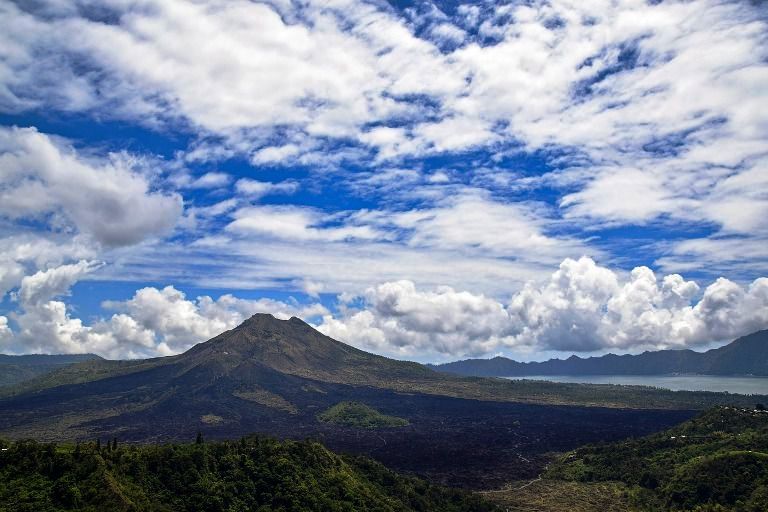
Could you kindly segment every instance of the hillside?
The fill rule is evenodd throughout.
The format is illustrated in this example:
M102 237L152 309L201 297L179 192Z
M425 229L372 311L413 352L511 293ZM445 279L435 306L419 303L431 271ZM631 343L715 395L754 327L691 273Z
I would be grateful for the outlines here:
M469 376L522 376L545 375L652 375L675 374L730 375L745 375L768 376L768 330L762 330L737 339L725 346L703 352L697 352L690 350L667 350L647 352L637 355L621 355L609 354L599 357L581 358L574 355L565 360L553 359L543 362L522 363L503 357L497 357L490 359L472 359L431 366L437 371Z
M768 503L768 411L723 407L710 410L672 429L643 438L609 445L583 447L567 455L549 470L547 478L587 482L619 480L632 489L634 502L641 508L661 508L669 510L692 509L698 506L718 505L741 510L764 510Z
M10 355L0 354L0 386L7 386L16 385L20 383L40 376L69 365L90 360L98 360L102 358L94 354L54 355L35 354L14 356Z
M600 504L599 509L641 511L669 510L732 511L761 512L768 509L768 411L718 406L668 430L642 438L613 443L603 443L584 446L566 454L553 463L540 479L487 495L508 510L551 511L596 510L584 507L585 503Z
M12 443L0 442L0 494L0 512L131 511L230 511L234 510L271 511L354 511L399 512L439 510L449 512L495 511L492 505L468 493L435 486L414 478L401 476L368 459L336 455L316 442L278 442L270 438L251 437L232 442L184 444L156 446L98 445L92 442L78 445L54 445L23 441Z

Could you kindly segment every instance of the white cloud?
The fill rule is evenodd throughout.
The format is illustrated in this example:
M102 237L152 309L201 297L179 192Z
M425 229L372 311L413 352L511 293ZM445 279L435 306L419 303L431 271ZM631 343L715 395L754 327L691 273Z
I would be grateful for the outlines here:
M557 252L568 253L581 249L579 243L562 238L549 237L544 233L547 226L546 213L540 211L537 205L529 203L508 203L497 201L469 192L441 201L436 207L393 214L382 214L383 220L413 231L408 241L409 245L420 247L468 250L504 256L515 255L519 257L535 254L537 258L557 258Z
M339 241L354 239L370 240L375 239L380 239L384 236L369 226L361 225L323 226L327 221L322 213L309 208L290 206L253 206L239 209L233 215L235 220L227 226L227 230L236 233L261 235L283 239L304 240Z
M12 338L13 334L8 324L8 318L4 316L0 315L0 346L2 346L6 343Z
M92 272L102 265L98 262L82 260L74 264L64 265L38 272L33 275L24 277L21 282L18 298L25 307L34 306L58 296L68 293L70 287L84 276Z
M0 316L0 336L3 346L19 352L96 353L111 357L140 357L175 354L235 326L255 312L267 312L284 319L297 315L306 319L323 317L318 329L330 336L368 350L404 358L449 358L484 355L506 350L590 351L680 348L729 339L768 327L768 278L758 278L746 288L722 277L707 287L699 299L699 285L674 274L659 280L649 268L637 267L625 278L587 258L565 260L547 282L538 285L530 282L505 305L494 298L445 286L420 291L412 281L393 281L369 288L359 297L346 293L338 313L334 315L319 303L303 304L266 299L246 300L227 294L215 299L205 295L190 300L174 286L141 288L128 300L103 304L116 314L87 324L71 315L66 304L53 298L67 293L67 287L96 267L88 262L62 266L25 278L19 295L21 311L13 314L19 330L11 333L6 317Z
M289 144L279 147L269 147L263 148L257 151L252 155L251 160L255 165L280 162L297 155L301 152L301 148L297 145L293 144Z
M320 294L324 291L325 286L323 283L311 281L306 279L299 283L303 291L309 296L314 298L318 298Z
M75 237L67 239L48 239L29 233L12 233L0 240L0 299L4 296L8 291L19 286L26 275L41 269L46 269L58 266L66 261L94 258L97 252L81 237Z
M12 219L27 218L47 220L52 230L63 231L74 229L92 236L99 242L108 246L120 246L134 244L148 237L165 234L172 228L181 213L182 201L178 195L152 191L149 180L135 170L130 156L116 154L107 159L85 158L46 135L32 128L0 128L0 216Z
M276 183L255 180L246 178L242 178L236 182L236 189L238 193L246 196L252 199L257 199L266 195L273 194L293 194L298 190L299 186L297 182L289 180Z
M218 188L223 187L229 184L232 178L229 174L222 172L208 172L197 178L186 185L189 188L203 188L201 189Z
M502 296L574 254L605 255L569 233L619 225L666 223L682 238L655 244L663 256L653 263L665 272L708 271L715 275L759 276L768 257L768 177L765 154L768 69L765 18L756 5L726 2L554 1L459 7L454 20L435 9L413 22L383 4L341 0L270 5L245 1L107 0L99 4L112 22L93 16L91 3L44 1L33 4L0 2L0 109L7 112L60 111L131 120L156 128L182 128L194 135L186 163L242 157L257 166L294 162L318 171L335 170L332 180L348 180L347 160L369 169L342 184L376 198L374 211L331 211L298 206L252 206L260 196L295 193L299 185L291 180L273 183L245 178L235 182L236 196L187 208L180 226L186 240L203 232L199 240L110 252L120 262L101 272L120 278L182 279L237 288L284 283L322 283L324 292L358 292L374 283L410 279L430 288L445 285L476 295ZM1 129L0 134L0 224L0 296L20 285L23 277L81 259L104 259L99 247L129 246L171 232L182 212L181 197L165 191L151 162L126 154L99 156L34 129ZM716 328L709 308L687 305L695 284L672 276L655 281L647 271L637 271L627 280L581 260L559 269L558 283L527 287L507 306L518 334L497 334L504 343L556 346L563 331L574 348L624 346L661 335L672 344L692 344ZM417 164L403 171L400 159L438 152L461 152L481 147L501 159L509 152L577 150L579 166L565 156L548 175L519 177L515 169L488 170L484 184L492 193L462 190L460 170L434 173L431 183ZM76 343L78 328L62 303L49 299L37 301L43 313ZM236 179L220 171L167 182L177 187L224 187ZM527 187L544 186L552 207L502 198ZM146 333L120 317L113 328L137 347L146 347ZM759 305L759 287L723 295ZM723 333L760 322L734 313ZM356 325L384 332L372 312L360 313ZM91 325L88 331L107 347L109 327ZM589 285L591 279L607 279L609 296ZM689 226L716 232L686 239ZM31 234L38 229L51 239L43 243ZM531 306L512 311L516 299ZM209 272L188 272L202 264ZM462 31L477 26L480 36Z
M35 17L9 5L4 16L9 33L20 36L6 59L6 96L18 108L48 100L68 109L88 109L109 104L113 114L157 121L182 116L203 129L242 140L237 131L263 127L294 126L315 137L344 137L353 135L360 124L398 114L409 107L381 94L388 89L394 94L435 92L461 85L461 78L454 78L441 65L442 58L432 45L415 37L396 18L370 4L341 0L329 3L279 7L243 1L193 3L177 0L143 2L143 9L124 2L107 2L119 23L105 24L71 14ZM55 74L64 79L57 90L44 80L42 61L57 52L78 57L85 65L100 69L101 74L74 79L63 64L58 63ZM257 163L266 163L297 155L297 147L289 145L263 148L252 156ZM438 88L417 78L427 69L444 80ZM251 148L264 146L259 137ZM193 47L195 59L188 58Z
M89 326L84 324L80 319L71 317L66 304L60 301L50 301L28 307L22 314L17 315L16 320L20 329L10 341L15 349L23 353L96 353L108 357L135 357L161 355L167 355L160 346L156 346L153 334L142 328L131 319L123 315L115 315L109 320L97 322Z
M652 173L633 169L628 169L598 176L580 191L564 196L561 205L568 208L567 216L574 216L598 218L638 223L652 219L662 213L682 206L680 199L672 196Z

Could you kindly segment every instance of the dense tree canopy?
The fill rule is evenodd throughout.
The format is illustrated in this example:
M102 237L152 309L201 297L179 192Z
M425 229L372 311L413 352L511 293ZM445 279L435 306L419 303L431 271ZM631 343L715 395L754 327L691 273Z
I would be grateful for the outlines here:
M492 511L494 507L467 493L434 486L418 479L401 476L368 459L338 456L315 442L279 442L269 438L249 437L236 442L199 443L138 446L116 443L67 445L43 444L32 441L0 442L0 496L0 512L113 511L154 511L158 512L203 511L217 512L232 511L378 511L385 512L428 511Z

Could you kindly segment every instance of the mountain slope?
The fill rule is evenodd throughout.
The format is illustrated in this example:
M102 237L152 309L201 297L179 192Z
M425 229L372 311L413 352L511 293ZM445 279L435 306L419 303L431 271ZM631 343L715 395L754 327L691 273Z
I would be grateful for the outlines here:
M690 350L665 350L645 353L637 355L616 355L612 354L584 359L574 355L565 360L555 359L543 362L520 363L504 357L497 357L490 359L472 359L431 366L441 372L472 376L521 376L544 375L651 375L674 374L731 375L745 375L768 376L768 330L762 330L737 339L725 346L701 353Z
M65 366L85 361L102 359L94 354L52 355L35 354L14 356L10 355L0 354L0 386L6 386L15 385L27 380L52 372Z

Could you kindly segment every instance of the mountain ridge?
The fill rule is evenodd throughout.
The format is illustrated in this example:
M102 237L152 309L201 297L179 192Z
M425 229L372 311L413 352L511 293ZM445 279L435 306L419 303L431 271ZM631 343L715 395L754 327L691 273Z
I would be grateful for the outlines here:
M601 356L583 358L573 355L566 359L551 359L547 361L522 363L500 356L489 359L470 359L428 366L438 371L466 376L501 377L545 375L655 375L678 374L768 376L768 330L761 330L738 338L724 346L703 352L696 352L691 349L648 351L635 355L624 355L608 354Z

